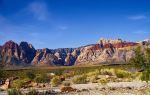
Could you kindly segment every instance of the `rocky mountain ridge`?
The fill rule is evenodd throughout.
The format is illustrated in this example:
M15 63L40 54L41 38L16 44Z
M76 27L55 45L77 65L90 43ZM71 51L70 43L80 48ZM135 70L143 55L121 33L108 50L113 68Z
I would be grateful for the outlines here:
M14 43L16 42L10 41L6 42L4 45L0 46L0 60L3 65L8 66L15 65L15 66L19 65L26 66L30 65L35 66L67 66L76 65L93 64L110 63L123 62L125 63L129 61L129 59L133 57L134 55L134 47L139 46L145 46L150 47L150 40L145 40L138 43L139 42L130 42L124 41L120 39L115 40L107 39L101 39L95 44L93 44L77 48L68 48L50 49L46 48L42 49L36 49L30 44L26 42L21 42L20 44Z

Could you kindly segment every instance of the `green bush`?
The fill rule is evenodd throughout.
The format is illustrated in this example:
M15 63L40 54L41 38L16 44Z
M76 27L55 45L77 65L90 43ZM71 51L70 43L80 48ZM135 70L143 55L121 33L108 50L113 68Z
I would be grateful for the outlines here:
M92 71L86 74L88 75L86 76L90 76L88 77L93 76L97 76L101 73L100 72L97 68L95 71Z
M72 82L75 84L80 84L88 82L86 80L87 76L85 75L77 75L72 78Z
M91 83L97 83L97 79L98 79L97 75L94 75L89 77L88 78Z
M27 72L26 74L27 78L31 79L32 80L37 76L32 72Z
M52 78L50 84L55 87L55 86L59 86L57 85L61 84L61 80L59 76L56 76Z
M131 77L131 73L127 71L119 69L117 69L116 68L115 73L118 78L130 78Z
M13 83L10 85L14 88L17 88L17 89L23 87L25 84L26 83L22 80L18 79L11 82ZM13 89L13 91L14 90L16 89Z
M8 95L23 95L19 89L10 89L9 91L8 89L8 93L7 91Z
M49 81L50 81L50 80L46 74L40 74L36 76L35 81L38 83L45 83Z
M150 73L146 70L142 72L141 80L144 81L148 82L150 79Z
M108 83L107 79L101 79L97 82L102 85L106 85Z
M112 76L114 73L114 69L109 69L105 68L107 69L101 69L101 72L99 72L103 75L107 75Z
M63 81L62 85L63 83L63 86L70 86L71 85L70 81Z
M64 74L65 78L69 78L74 76L74 74L75 76L74 71L70 71L66 73L65 70L63 76Z
M131 74L131 78L135 80L141 80L142 73L140 72L135 72Z

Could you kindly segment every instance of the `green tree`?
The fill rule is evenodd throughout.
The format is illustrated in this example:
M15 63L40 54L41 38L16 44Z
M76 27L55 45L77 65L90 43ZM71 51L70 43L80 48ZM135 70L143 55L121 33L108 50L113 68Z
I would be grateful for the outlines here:
M144 55L141 51L141 47L137 47L135 50L135 56L134 57L130 59L130 63L135 67L140 68L144 68L145 66Z
M135 55L130 61L130 63L134 65L134 67L139 68L142 70L143 70L141 78L141 80L146 81L148 82L150 79L150 48L144 48L144 51L142 51L141 47L139 47L135 49Z
M146 64L146 68L147 66L149 70L150 68L150 48L148 48L144 49L146 50L146 56L145 54Z

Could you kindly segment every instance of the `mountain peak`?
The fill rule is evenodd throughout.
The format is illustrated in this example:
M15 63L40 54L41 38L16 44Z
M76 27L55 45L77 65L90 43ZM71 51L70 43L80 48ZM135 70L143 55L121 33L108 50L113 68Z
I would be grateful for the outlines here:
M18 44L11 40L7 41L3 46L3 48L7 48L10 49L18 47Z
M76 48L66 48L50 49L46 48L40 49L36 49L30 44L28 42L22 41L19 45L11 40L5 43L2 47L0 45L0 56L3 61L7 66L7 64L28 65L37 65L37 66L42 64L43 65L55 66L59 65L63 66L66 65L70 66L71 65L88 64L94 64L107 63L124 62L128 62L130 58L131 58L135 55L134 54L133 48L140 45L144 47L145 46L150 47L150 40L141 41L141 43L132 42L124 41L121 39L108 39L102 38L95 44L87 45L82 47Z
M103 45L111 43L112 44L122 43L123 41L123 40L119 38L117 39L112 39L100 38L100 40L98 40L97 44L103 44Z
M29 42L22 41L19 46L23 47L24 48L30 48L34 49L33 45L28 43Z

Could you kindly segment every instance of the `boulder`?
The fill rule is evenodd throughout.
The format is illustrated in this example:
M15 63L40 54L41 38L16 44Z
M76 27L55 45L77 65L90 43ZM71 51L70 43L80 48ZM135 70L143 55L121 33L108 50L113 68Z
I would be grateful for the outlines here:
M37 87L38 85L39 84L35 82L31 82L31 86L33 87Z
M6 79L5 84L3 84L0 88L0 89L4 90L8 90L6 89L10 88L10 80L8 79Z

